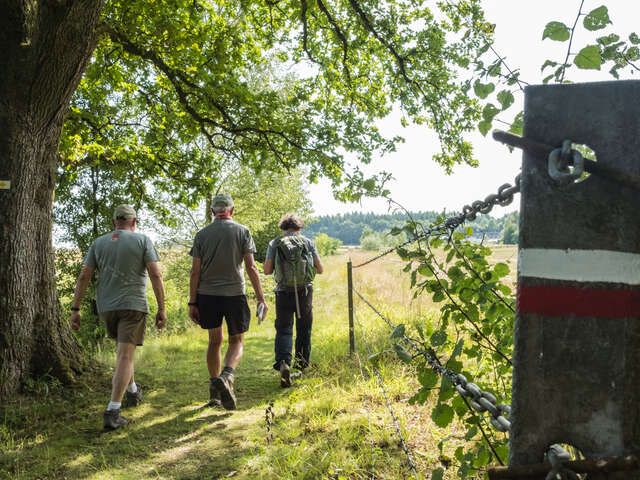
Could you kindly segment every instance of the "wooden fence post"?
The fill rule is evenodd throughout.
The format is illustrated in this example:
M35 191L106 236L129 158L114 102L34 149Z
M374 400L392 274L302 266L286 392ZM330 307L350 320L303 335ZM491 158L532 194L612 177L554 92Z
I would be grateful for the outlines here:
M349 333L350 355L354 355L353 354L355 350L354 327L354 320L353 297L353 292L352 269L352 262L350 258L347 264L348 298L348 304L349 326Z
M595 174L581 182L556 183L548 174L547 159L525 151L522 170L517 305L514 345L514 368L509 465L514 466L541 462L545 449L554 443L568 443L580 449L587 459L640 454L640 193L632 188ZM617 81L585 84L529 86L525 95L524 137L558 147L566 140L589 146L596 154L598 164L632 174L640 175L640 81ZM589 478L639 480L640 472L626 472L619 474L589 474Z

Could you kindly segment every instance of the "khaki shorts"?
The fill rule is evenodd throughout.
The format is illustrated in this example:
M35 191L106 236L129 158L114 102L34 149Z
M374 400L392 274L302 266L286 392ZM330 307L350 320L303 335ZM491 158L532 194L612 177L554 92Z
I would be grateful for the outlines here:
M144 341L146 326L146 321L147 313L131 310L118 310L100 313L101 320L105 322L108 336L120 343L127 343L142 346Z

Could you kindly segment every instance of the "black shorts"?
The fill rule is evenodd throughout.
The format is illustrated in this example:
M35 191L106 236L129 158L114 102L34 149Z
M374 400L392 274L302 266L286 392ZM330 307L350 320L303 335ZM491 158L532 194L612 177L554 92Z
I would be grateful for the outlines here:
M200 326L204 329L213 329L221 326L223 317L226 319L228 334L231 336L243 333L249 330L251 314L245 295L233 296L217 296L198 294L196 301L198 307L200 318Z

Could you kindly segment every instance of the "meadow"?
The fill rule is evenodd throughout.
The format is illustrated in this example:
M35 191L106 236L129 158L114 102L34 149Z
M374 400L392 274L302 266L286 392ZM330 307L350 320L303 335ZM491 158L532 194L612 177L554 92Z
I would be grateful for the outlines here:
M272 295L268 300L272 310L260 326L255 321L246 337L244 356L235 376L239 410L231 412L208 406L208 377L205 364L206 334L186 318L188 259L184 251L170 251L164 265L168 296L169 324L167 331L156 332L150 322L146 343L136 354L136 380L144 390L144 404L125 413L133 422L117 432L102 432L102 413L108 399L114 355L113 345L106 341L93 351L98 366L70 389L44 377L28 384L25 393L0 406L0 479L178 479L223 478L252 479L400 479L413 477L385 400L389 400L420 478L428 479L435 468L445 468L445 479L455 478L455 450L465 442L465 429L455 422L443 430L430 420L434 401L412 406L408 401L419 388L414 366L400 362L390 350L390 328L359 300L355 300L356 317L363 327L356 326L356 353L349 356L346 262L351 257L355 265L373 253L344 248L339 254L324 259L326 273L317 277L315 284L311 366L290 389L280 389L277 372L273 370L274 307ZM403 261L390 254L379 261L354 270L354 287L395 323L427 325L437 321L437 308L425 294L414 300L408 275L401 272ZM374 352L385 352L376 363L385 389L379 385L363 341L363 333ZM494 257L515 266L515 247L496 247Z

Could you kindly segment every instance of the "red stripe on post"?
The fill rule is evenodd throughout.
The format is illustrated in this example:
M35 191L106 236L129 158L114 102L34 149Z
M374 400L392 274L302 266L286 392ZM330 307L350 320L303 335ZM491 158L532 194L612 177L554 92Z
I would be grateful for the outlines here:
M557 286L533 286L529 287L520 285L518 289L517 300L517 313L529 313L547 316L575 315L585 317L610 318L625 318L640 317L640 289L628 290L592 289L581 287Z

